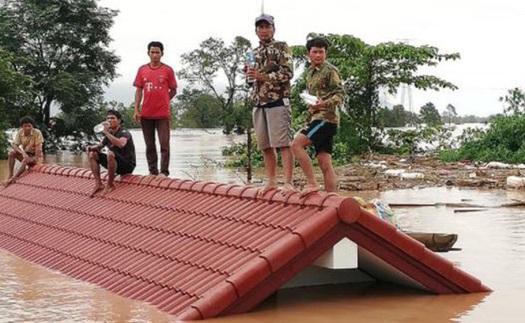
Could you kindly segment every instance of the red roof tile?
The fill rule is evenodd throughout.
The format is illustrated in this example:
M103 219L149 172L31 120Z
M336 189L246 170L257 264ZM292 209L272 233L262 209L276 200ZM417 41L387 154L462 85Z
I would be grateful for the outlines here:
M243 312L250 310L343 238L349 238L370 254L393 267L431 292L438 293L464 293L489 291L482 283L380 219L364 211L351 199L332 194L322 195L315 194L303 199L297 194L284 195L271 191L258 200L256 188L174 179L161 179L131 175L123 176L114 192L89 198L94 181L90 172L83 169L41 165L28 172L16 183L0 190L0 247L27 259L77 278L97 284L124 296L149 302L181 319L198 319Z

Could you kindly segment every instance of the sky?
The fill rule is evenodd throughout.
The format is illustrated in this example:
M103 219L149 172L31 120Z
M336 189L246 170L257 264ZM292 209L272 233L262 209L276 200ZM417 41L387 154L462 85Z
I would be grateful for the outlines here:
M311 32L353 35L372 45L384 42L406 42L414 46L429 45L439 48L441 53L459 52L461 56L460 60L444 62L435 67L422 70L445 79L458 86L459 90L423 91L412 89L400 90L397 96L386 97L390 104L401 104L417 113L420 107L431 101L441 113L451 103L459 115L472 115L485 116L503 112L503 103L498 100L514 87L525 89L525 45L523 33L525 29L525 2L517 0L395 0L369 0L365 1L345 0L265 0L263 5L262 0L149 0L143 1L125 0L99 0L99 6L120 10L109 33L114 40L109 46L121 59L116 71L121 75L112 82L106 92L106 98L129 104L133 102L134 89L132 83L139 66L148 62L147 45L152 39L162 41L165 47L163 62L173 67L176 73L182 69L180 55L198 48L200 43L210 37L221 38L228 44L237 36L242 36L257 44L254 21L264 6L264 11L274 16L276 27L275 39L285 41L290 45L304 45L307 34ZM179 82L179 93L186 84ZM408 101L411 93L412 104Z

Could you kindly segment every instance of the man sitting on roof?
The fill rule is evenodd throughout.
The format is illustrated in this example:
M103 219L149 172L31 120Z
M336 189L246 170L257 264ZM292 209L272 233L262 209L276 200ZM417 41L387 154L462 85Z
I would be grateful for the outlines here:
M135 147L130 133L122 127L122 117L119 111L113 110L107 111L107 122L104 123L104 139L97 145L88 146L87 151L89 158L90 167L96 182L91 195L92 196L103 189L103 194L108 193L114 189L114 179L117 174L122 175L132 173L136 165ZM106 187L102 183L100 173L100 164L108 170L108 179ZM108 147L108 154L101 152L101 149L106 146Z
M42 149L43 137L41 131L34 128L34 120L30 117L26 116L21 119L20 122L22 128L17 132L15 139L12 145L13 150L8 155L9 174L6 180L4 180L2 184L6 187L15 182L19 177L27 168L43 162L43 153ZM14 167L17 159L22 163L14 175Z

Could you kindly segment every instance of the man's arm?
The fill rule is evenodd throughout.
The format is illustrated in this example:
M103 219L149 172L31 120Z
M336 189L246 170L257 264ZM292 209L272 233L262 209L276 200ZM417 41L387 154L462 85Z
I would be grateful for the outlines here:
M328 79L328 83L326 87L331 90L316 102L316 104L310 105L308 106L308 110L310 114L314 114L322 110L326 110L335 112L337 108L342 107L344 100L344 89L342 85L342 81L339 72L335 70L331 70Z
M35 145L35 156L36 162L40 164L43 163L43 155L42 142L41 142Z
M23 159L27 161L27 160L29 157L26 152L22 149L21 149L19 144L18 143L17 145L15 141L12 145L13 150L22 155Z
M285 83L290 81L293 77L293 60L292 51L286 43L279 43L280 49L281 51L279 60L275 66L269 66L269 72L267 75L268 81L272 82L281 83Z
M169 94L170 100L176 95L177 91L177 83L173 69L170 68L169 71L168 75L169 79Z
M88 146L87 149L88 152L93 151L99 151L105 146L101 143L97 143L99 144Z
M122 148L127 144L128 138L125 137L125 136L118 138L111 134L107 128L104 131L104 133L106 137L111 143L111 144L120 148Z
M141 117L141 113L140 106L142 101L143 89L140 87L136 87L135 96L134 107L134 111L133 120L138 124L140 124Z
M174 88L169 90L169 94L170 100L176 95L177 91L177 90L178 89Z
M280 50L279 60L276 62L271 62L265 66L262 67L262 69L253 68L248 69L246 75L260 82L271 82L274 84L280 84L288 82L293 78L293 59L291 50L286 43L281 43L278 45Z

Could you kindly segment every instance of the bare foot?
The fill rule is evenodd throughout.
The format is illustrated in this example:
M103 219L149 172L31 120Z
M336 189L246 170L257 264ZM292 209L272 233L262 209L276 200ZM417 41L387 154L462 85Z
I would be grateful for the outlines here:
M103 192L103 194L107 194L111 192L115 189L115 185L110 185L112 186L106 186Z
M105 186L102 184L96 184L92 191L90 195L90 197L92 197L98 192L104 190Z
M291 183L285 183L282 188L282 194L285 195L290 192L295 192L295 189Z
M163 173L159 173L159 175L157 175L157 178L161 179L169 177L167 175Z
M3 186L7 188L9 185L13 183L13 179L7 179L3 181L2 184Z
M300 193L301 197L304 197L308 195L319 191L320 190L319 186L312 186L306 185Z
M258 197L262 197L268 192L272 190L276 190L278 187L276 183L268 183L264 188L260 189L259 189L258 193Z

